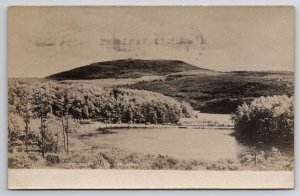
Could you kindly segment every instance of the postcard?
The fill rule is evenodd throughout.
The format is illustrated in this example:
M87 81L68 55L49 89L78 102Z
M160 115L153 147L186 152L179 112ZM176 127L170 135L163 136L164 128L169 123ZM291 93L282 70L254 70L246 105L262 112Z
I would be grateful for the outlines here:
M8 187L12 189L292 189L294 185L294 121L295 11L293 6L99 6L13 6L8 9Z

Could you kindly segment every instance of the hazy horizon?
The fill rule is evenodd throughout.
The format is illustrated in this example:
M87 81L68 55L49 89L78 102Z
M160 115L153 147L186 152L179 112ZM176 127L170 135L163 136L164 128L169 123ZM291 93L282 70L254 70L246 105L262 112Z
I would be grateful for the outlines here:
M29 8L19 7L13 7L9 9L8 78L42 78L49 75L97 62L131 58L152 60L156 59L179 60L203 68L218 71L294 71L294 14L290 7L185 7L176 7L33 7Z
M48 75L46 76L42 76L38 77L34 76L24 77L17 77L11 76L13 77L9 76L8 78L28 78L26 79L35 78L44 79L46 77L50 75ZM294 70L289 71L279 70L261 70L257 72L292 72L294 73ZM211 70L214 71L227 73L225 72L245 71L247 71L249 70L231 70L227 71ZM63 70L60 72L68 71L81 67L82 66L77 66L79 67L70 68L72 69ZM142 59L145 60L164 60L162 59ZM115 59L116 61L119 60L127 60L125 59ZM253 71L248 71L250 72L256 72L254 69ZM132 59L135 60L142 60L140 59ZM57 73L52 73L54 74L59 73L59 72L55 72ZM206 69L208 68L202 67L200 67ZM84 66L88 66L86 65L81 65ZM171 59L167 59L165 60L169 60ZM104 62L106 61L101 61ZM92 80L94 79L89 79ZM49 74L51 75L53 74Z

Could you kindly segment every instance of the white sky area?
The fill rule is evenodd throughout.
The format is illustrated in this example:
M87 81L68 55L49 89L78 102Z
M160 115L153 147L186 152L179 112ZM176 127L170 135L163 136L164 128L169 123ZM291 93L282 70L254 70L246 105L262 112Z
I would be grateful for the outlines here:
M9 11L8 38L8 77L42 77L81 66L96 62L111 60L132 58L141 59L168 59L181 60L199 67L220 71L247 70L252 71L271 70L294 71L294 9L290 7L11 7Z

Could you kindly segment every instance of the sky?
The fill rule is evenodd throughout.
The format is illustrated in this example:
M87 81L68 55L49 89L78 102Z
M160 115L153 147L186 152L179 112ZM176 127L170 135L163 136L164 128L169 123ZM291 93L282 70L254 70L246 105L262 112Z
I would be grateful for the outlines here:
M44 77L59 72L96 62L130 58L137 59L168 59L181 60L199 67L221 71L245 70L254 71L271 70L294 71L294 9L289 7L191 7L184 7L13 7L9 8L8 18L8 77Z

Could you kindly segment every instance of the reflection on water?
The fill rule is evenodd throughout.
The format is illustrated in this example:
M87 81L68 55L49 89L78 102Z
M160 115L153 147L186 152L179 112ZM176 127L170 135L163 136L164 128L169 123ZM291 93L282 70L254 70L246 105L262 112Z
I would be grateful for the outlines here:
M105 145L120 148L132 152L139 152L143 153L168 155L180 159L190 160L191 159L195 160L210 161L227 158L232 159L237 159L239 154L242 150L243 146L239 144L233 136L229 136L232 130L212 130L190 129L170 128L160 129L138 128L132 129L112 129L117 134L97 134L92 137L86 138L88 143L96 146L99 145Z

